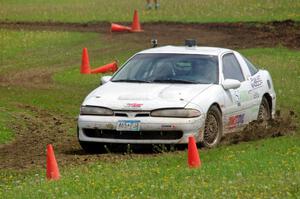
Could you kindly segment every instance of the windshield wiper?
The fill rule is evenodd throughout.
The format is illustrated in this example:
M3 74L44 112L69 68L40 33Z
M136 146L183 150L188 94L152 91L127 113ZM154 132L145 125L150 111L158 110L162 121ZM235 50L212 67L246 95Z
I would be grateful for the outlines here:
M126 79L122 79L118 80L112 80L112 82L130 82L145 83L151 83L148 81L144 80L140 80Z
M156 79L151 82L164 83L179 83L192 84L196 84L200 82L191 81L189 80L177 79Z

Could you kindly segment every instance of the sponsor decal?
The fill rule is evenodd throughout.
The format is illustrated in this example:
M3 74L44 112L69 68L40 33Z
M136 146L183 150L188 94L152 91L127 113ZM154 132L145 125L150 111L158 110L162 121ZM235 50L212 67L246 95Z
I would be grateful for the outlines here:
M260 76L261 75L258 75L254 77L250 77L250 83L252 88L258 88L262 86L263 82Z
M229 117L229 124L228 122L229 129L235 128L243 124L244 122L244 118L245 114L239 114L241 115L236 115Z
M135 103L128 103L127 102L126 107L135 108L140 108L144 105L143 104Z

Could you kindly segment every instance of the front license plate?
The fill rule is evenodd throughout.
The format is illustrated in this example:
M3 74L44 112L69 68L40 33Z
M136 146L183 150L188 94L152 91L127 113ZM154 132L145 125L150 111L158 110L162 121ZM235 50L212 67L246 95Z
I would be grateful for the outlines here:
M119 131L139 131L140 129L140 121L138 120L119 120L117 124L117 126L116 130Z

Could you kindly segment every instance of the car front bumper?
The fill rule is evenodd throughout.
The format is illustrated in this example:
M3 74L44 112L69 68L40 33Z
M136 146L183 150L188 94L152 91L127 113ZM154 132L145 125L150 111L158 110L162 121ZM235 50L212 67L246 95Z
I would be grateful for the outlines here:
M80 115L78 118L78 139L81 141L91 142L135 144L179 144L188 143L188 136L194 136L197 142L203 141L203 130L205 119L204 115L194 118L176 118L154 117L136 117L134 118L110 116L100 116ZM121 120L140 120L140 131L116 131L117 123Z

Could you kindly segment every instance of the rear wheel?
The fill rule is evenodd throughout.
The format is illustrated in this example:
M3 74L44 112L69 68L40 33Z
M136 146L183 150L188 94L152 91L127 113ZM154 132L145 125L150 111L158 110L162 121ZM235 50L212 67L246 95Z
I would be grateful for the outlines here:
M271 112L268 100L264 97L263 96L259 109L258 116L257 120L260 121L267 121L271 119Z
M212 148L213 147L217 146L221 139L222 135L222 130L223 132L222 125L222 118L220 110L215 106L212 106L209 110L207 114L206 120L205 122L204 135L202 144L206 147Z

